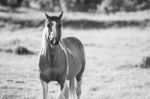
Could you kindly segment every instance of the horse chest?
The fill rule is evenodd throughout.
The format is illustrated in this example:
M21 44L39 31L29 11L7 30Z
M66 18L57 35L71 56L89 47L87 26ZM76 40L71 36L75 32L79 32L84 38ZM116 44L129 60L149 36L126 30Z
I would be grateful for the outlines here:
M60 79L63 79L65 75L66 71L66 65L67 67L66 62L65 56L64 58L63 56L57 57L52 56L48 58L47 58L43 56L41 56L40 59L39 68L40 66L40 73L41 71L40 75L41 79L42 79L48 82L51 81L60 81Z

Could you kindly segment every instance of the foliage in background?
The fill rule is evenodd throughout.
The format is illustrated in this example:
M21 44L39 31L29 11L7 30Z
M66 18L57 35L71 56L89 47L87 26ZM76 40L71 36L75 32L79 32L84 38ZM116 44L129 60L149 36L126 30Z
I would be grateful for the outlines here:
M102 0L104 1L100 4L102 5L99 5L97 10L100 12L106 12L107 13L121 11L134 11L148 9L150 8L150 0Z
M148 9L150 8L150 0L0 0L0 4L4 6L7 6L13 8L18 8L16 7L24 6L34 8L41 10L54 11L58 11L62 10L67 11L76 11L91 12L108 13L110 13L120 11L134 11Z

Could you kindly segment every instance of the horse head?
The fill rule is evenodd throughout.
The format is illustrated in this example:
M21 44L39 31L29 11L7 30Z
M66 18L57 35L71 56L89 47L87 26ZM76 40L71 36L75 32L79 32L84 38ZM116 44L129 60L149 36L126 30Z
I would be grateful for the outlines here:
M52 46L57 46L55 45L59 44L59 42L61 38L61 22L62 24L61 20L63 13L62 11L60 14L61 15L55 16L49 16L46 12L45 15L46 19L45 24L45 29L46 35L45 33L46 38Z

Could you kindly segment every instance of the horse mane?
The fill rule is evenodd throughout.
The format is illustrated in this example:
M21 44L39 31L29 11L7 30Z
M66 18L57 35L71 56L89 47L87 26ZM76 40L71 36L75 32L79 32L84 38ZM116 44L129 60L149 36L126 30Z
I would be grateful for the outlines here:
M42 34L42 45L41 49L40 54L42 54L46 55L47 43L48 43L47 39L46 34L48 30L46 29L48 29L45 25L45 27Z

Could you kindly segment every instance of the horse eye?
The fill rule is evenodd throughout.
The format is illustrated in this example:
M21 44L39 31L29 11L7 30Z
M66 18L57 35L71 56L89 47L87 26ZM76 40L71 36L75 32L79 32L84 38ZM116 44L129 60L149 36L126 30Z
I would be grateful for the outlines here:
M49 28L51 28L53 24L52 23L48 23L47 26Z
M60 29L61 25L61 24L59 24L58 26Z
M49 24L47 24L47 27L50 28L52 26Z

